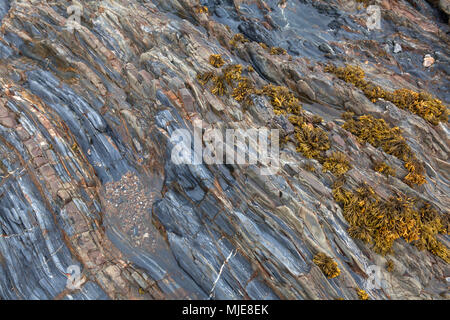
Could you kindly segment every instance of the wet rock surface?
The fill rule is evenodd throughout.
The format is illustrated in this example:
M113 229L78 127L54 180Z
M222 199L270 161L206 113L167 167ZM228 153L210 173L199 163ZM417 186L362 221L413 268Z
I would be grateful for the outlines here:
M345 174L347 188L356 188L365 182L384 200L399 193L432 205L445 223L449 213L449 129L447 120L435 125L382 99L371 101L357 88L324 71L326 63L360 65L369 81L391 91L402 88L427 92L449 105L449 28L443 0L437 5L426 1L373 1L381 8L382 30L367 30L364 5L354 1L260 1L128 0L78 1L0 0L0 299L358 299L357 289L364 289L371 299L448 299L449 262L400 238L394 243L392 252L385 256L376 253L371 245L348 236L349 225L332 193L337 178L332 172L323 172L320 160L307 158L289 141L280 148L281 169L274 175L261 175L258 165L175 164L170 157L176 144L169 138L178 128L193 132L195 119L219 129L277 128L287 136L296 130L286 115L277 115L268 97L258 94L249 107L227 95L217 96L198 82L197 74L216 69L209 64L210 55L220 54L227 64L238 64L255 69L245 75L260 87L270 84L287 87L300 101L306 116L312 122L328 135L331 150L345 153L352 168ZM414 187L403 182L407 171L399 159L361 141L342 128L344 111L384 119L389 126L401 128L403 137L425 169L426 184ZM335 259L341 274L329 280L312 260L319 251ZM67 287L69 265L81 266L81 286L76 290ZM372 169L374 161L384 161L397 172L389 177ZM73 31L67 25L71 18L66 9L72 5L83 6ZM374 265L383 286L370 286ZM234 45L229 42L239 32L248 40ZM436 238L449 249L449 234L439 234ZM287 54L271 54L270 47L284 48ZM426 67L422 64L427 54L435 61ZM391 273L385 266L389 259L396 265Z

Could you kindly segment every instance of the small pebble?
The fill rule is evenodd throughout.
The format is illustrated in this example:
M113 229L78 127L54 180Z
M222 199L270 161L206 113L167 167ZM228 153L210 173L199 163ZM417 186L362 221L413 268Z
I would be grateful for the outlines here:
M431 55L427 54L427 56L426 54L424 58L423 65L425 67L429 67L434 64L435 60Z

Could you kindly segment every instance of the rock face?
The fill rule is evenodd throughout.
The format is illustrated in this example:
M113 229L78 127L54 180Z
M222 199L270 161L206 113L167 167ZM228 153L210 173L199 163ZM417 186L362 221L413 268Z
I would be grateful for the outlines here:
M291 140L280 147L281 170L271 175L262 175L258 165L176 164L171 157L176 144L170 137L179 128L192 133L195 119L216 129L278 128L286 137L297 132L287 114L279 114L269 95L255 94L249 107L228 93L218 97L197 79L197 74L221 70L210 66L210 55L220 54L227 65L241 64L245 74L258 88L269 85L283 86L301 101L308 126L321 129L329 139L329 150L323 153L324 158L336 150L346 155L351 169L345 174L346 188L355 189L364 182L384 201L393 195L406 196L431 205L444 223L448 222L449 196L449 129L447 120L434 125L415 114L382 99L369 100L358 88L324 71L327 63L361 65L368 80L387 90L406 88L415 91L426 91L447 105L450 99L449 80L448 27L426 1L379 1L382 29L369 32L364 21L365 8L353 1L199 1L208 8L207 12L194 0L140 1L136 0L70 1L0 0L0 299L357 299L363 289L371 299L448 299L449 261L398 238L387 255L376 254L372 245L348 236L349 224L331 190L339 177L323 170L320 159L307 159ZM423 168L426 185L407 185L403 178L408 172L401 160L359 139L341 127L343 111L384 119L389 126L398 128ZM319 251L335 260L341 273L330 280L313 261ZM388 177L373 169L375 161L384 161L397 172ZM76 288L67 285L72 279L70 266L79 266L81 273ZM435 237L448 252L449 236L442 232ZM421 65L426 54L431 54L436 61L426 69ZM230 42L237 33L243 34L245 41ZM395 44L403 48L392 55Z
M443 11L448 15L450 15L450 1L446 0L440 0L439 2L439 6L442 11Z

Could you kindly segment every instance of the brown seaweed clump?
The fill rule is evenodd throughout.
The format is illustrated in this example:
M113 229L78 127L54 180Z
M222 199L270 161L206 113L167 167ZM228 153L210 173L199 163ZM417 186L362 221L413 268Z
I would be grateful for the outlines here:
M221 75L214 76L212 81L213 81L214 86L213 87L211 90L212 93L218 96L222 96L227 93L226 79L225 75L221 74Z
M357 294L360 300L369 300L369 296L366 291L365 291L361 289L356 289Z
M294 126L296 142L296 151L301 153L307 158L313 158L319 160L323 159L322 158L321 154L331 148L328 136L321 128L315 127L311 124L303 122L298 125ZM290 116L290 121L292 118Z
M239 33L237 34L235 34L231 40L230 39L229 43L232 47L236 47L238 43L245 43L249 42L249 40L245 38L243 34Z
M318 253L318 254L314 256L313 261L329 279L337 277L340 273L340 269L339 269L337 264L332 258L328 256L324 253Z
M373 166L374 171L381 173L387 176L395 176L396 172L395 169L392 168L384 162L383 161L379 161L374 163L374 168Z
M363 7L366 7L370 4L371 0L356 0L356 2L361 3L365 6Z
M236 64L224 67L221 73L210 71L197 75L198 81L205 87L210 81L214 84L211 89L212 93L218 96L222 96L228 93L230 87L232 90L231 95L236 101L241 102L247 106L253 104L252 95L263 95L269 98L273 110L276 115L289 115L288 119L293 124L295 129L293 142L297 145L297 151L302 153L306 158L314 158L322 162L323 158L322 154L330 148L330 144L328 136L322 129L312 124L307 124L303 115L303 110L298 98L285 86L266 85L261 89L256 89L253 82L248 78L242 76L242 65ZM313 122L319 124L323 120L319 117L313 117ZM345 161L337 172L342 170L345 166ZM215 65L216 60L210 62ZM291 138L285 137L289 140Z
M207 7L205 6L198 6L196 9L196 13L199 14L204 13L208 13L209 11Z
M314 124L318 125L322 123L323 119L323 118L317 115L313 115L311 121Z
M449 262L448 249L435 237L440 233L446 233L446 228L442 222L440 215L428 203L418 210L414 206L416 201L401 194L391 197L384 202L369 186L363 185L352 192L342 188L343 180L335 183L333 190L334 199L342 206L344 217L350 225L348 232L351 237L372 245L375 252L384 255L392 252L392 247L396 239L402 238L407 242L412 243L420 250L426 249L435 255L441 257L444 261Z
M437 125L441 122L447 122L448 116L448 110L446 106L442 104L442 101L434 98L428 93L418 93L408 89L400 89L394 91L392 95L388 95L388 100L395 104L398 107L402 109L408 110L413 113L418 115L433 125Z
M224 68L223 70L223 74L225 78L227 83L231 86L233 83L233 81L237 81L241 79L242 71L242 65L238 64L232 64L234 65L229 65Z
M433 207L427 202L423 207L419 209L420 224L419 224L421 236L419 240L416 243L416 247L420 250L427 250L438 256L447 262L450 262L450 257L448 248L438 241L436 237L439 233L444 234L448 234L448 226L446 225L441 217Z
M255 89L253 83L248 78L244 77L242 77L239 81L239 83L237 87L233 89L233 91L232 95L235 100L239 102L243 102L246 106L254 104L251 98L251 95L255 93Z
M325 159L322 170L325 172L329 171L333 173L333 174L337 176L341 176L347 172L351 167L346 155L341 152L333 152L331 156Z
M355 119L347 117L347 120L343 126L343 128L355 135L361 143L367 142L376 148L382 148L382 150L388 154L392 155L405 162L405 168L409 171L408 175L404 178L406 183L410 185L414 184L419 185L426 183L424 175L424 169L417 159L401 133L401 129L397 127L392 128L382 119L377 119L370 115L364 115Z
M261 48L265 49L266 50L270 49L269 48L265 43L261 42L259 44Z
M434 98L429 94L423 92L419 93L405 88L397 90L393 92L388 91L370 82L365 80L365 74L362 68L355 66L347 65L344 67L337 67L333 65L329 65L325 67L325 71L334 74L340 79L352 84L364 92L367 98L374 102L380 98L391 102L398 107L404 110L407 110L421 117L431 124L433 125L437 125L441 122L447 122L448 118L448 108L439 100Z
M287 51L284 49L280 47L272 47L270 51L270 54L273 55L283 55L287 54Z
M386 270L389 272L393 272L395 268L395 264L393 260L389 259L388 261L387 259L386 266Z
M197 75L197 79L204 87L211 81L213 84L211 91L214 94L218 96L222 96L228 93L228 87L234 88L234 82L241 80L242 69L242 65L239 64L231 65L225 67L220 74L212 71L201 73Z
M225 63L225 62L221 55L219 54L213 54L215 55L211 55L209 59L209 63L216 68L218 68L222 67Z
M287 87L281 86L267 85L263 87L261 94L265 95L269 98L275 114L289 115L288 120L294 125L294 139L290 139L296 144L296 150L308 158L313 158L322 162L323 157L322 154L330 148L330 144L328 136L324 130L310 123L306 123L301 104L292 92Z
M299 101L295 96L287 87L271 85L267 85L262 88L262 93L269 97L272 106L276 114L284 114L288 113L296 115L300 115L302 111L301 105Z
M409 172L405 177L404 179L407 184L411 185L415 184L417 185L421 185L427 183L425 178L423 174L424 173L424 169L422 165L415 159L410 159L409 161L405 163L405 167Z
M207 72L200 74L197 75L197 79L203 86L207 84L210 80L214 78L215 74L215 73L210 71L208 72Z

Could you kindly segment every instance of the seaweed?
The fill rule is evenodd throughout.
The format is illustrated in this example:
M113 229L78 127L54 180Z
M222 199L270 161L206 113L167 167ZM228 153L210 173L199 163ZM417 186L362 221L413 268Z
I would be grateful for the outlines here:
M71 150L74 152L78 152L79 148L77 143L75 142L74 142L71 147Z
M197 75L197 79L203 86L207 84L210 80L214 78L215 74L215 73L210 71L208 72L207 72L200 74Z
M333 65L327 65L324 70L335 75L340 79L352 84L364 92L367 98L374 102L380 98L391 102L399 108L406 110L421 117L432 125L437 125L441 122L448 122L448 108L439 100L432 97L429 93L423 92L419 93L405 88L399 89L392 92L386 90L370 82L365 80L365 74L362 68L355 66L347 65L344 67L337 67Z
M437 240L436 236L441 233L442 234L448 234L448 228L437 212L429 203L425 203L419 210L420 223L419 225L421 236L415 244L418 249L423 250L425 249L431 252L435 255L438 256L448 263L450 262L449 251L442 243Z
M404 177L405 182L409 184L410 185L414 184L419 185L425 184L426 182L425 178L423 175L424 169L422 165L416 160L412 159L405 163L405 168L410 172Z
M395 104L398 107L402 109L408 110L413 113L418 115L433 125L437 125L441 122L447 122L448 116L448 110L446 106L442 104L442 101L434 98L428 93L418 93L408 89L400 89L394 91L391 96L389 94L388 100Z
M225 75L221 74L222 75L217 75L213 77L213 87L211 90L212 93L218 96L222 96L227 93L226 79Z
M435 237L440 233L446 233L447 229L440 216L428 202L419 209L415 209L415 204L420 201L408 197L402 194L398 194L384 201L365 183L352 192L343 188L344 181L340 179L333 185L333 197L341 206L343 210L343 215L349 224L348 234L352 237L373 245L375 252L384 255L392 252L392 247L396 239L403 238L406 242L414 244L420 250L425 249L449 263L448 249Z
M212 80L213 85L211 91L214 95L223 96L229 92L229 87L231 87L231 96L237 101L242 103L246 106L253 105L252 95L263 95L268 97L273 108L274 113L278 115L291 115L287 118L294 126L294 137L293 141L296 145L297 151L302 153L308 158L314 158L320 161L324 160L322 154L330 148L330 143L327 135L324 130L311 124L307 124L303 115L303 110L298 98L286 87L269 84L260 89L256 89L253 82L248 78L242 76L242 64L224 66L221 73L210 71L197 75L198 81L205 86ZM211 65L219 65L217 61L221 55L213 55L211 58ZM317 116L312 119L313 123L319 124L323 120ZM286 142L291 139L288 135L285 138Z
M221 67L226 63L220 54L213 54L215 55L211 55L209 59L210 64L216 68L220 68Z
M253 83L248 78L244 77L239 80L239 82L238 87L234 88L233 91L232 95L235 100L239 102L243 101L245 105L252 105L253 103L252 99L251 98L251 94L255 93L255 89Z
M338 264L330 257L325 254L326 253L319 253L314 256L313 261L329 279L337 277L340 273L340 269L338 268Z
M312 123L317 125L321 124L323 120L322 117L321 117L317 115L313 115L311 121Z
M210 12L209 11L207 7L205 6L198 6L195 11L196 11L197 14L206 13Z
M221 73L217 73L213 71L208 71L197 75L197 79L203 86L207 85L212 80L213 86L211 92L218 96L222 96L228 93L228 86L233 87L235 81L241 80L242 69L242 65L235 64L227 66L223 69Z
M310 158L321 159L321 153L327 151L330 147L329 139L327 134L321 128L315 127L313 125L302 122L300 125L296 125L295 128L296 148L297 152L301 152L305 157ZM290 120L292 119L290 116Z
M325 172L329 171L333 173L334 175L339 176L340 176L346 173L351 167L346 155L341 152L333 152L331 156L325 159L322 170Z
M367 142L376 148L380 148L388 154L392 155L405 162L405 167L409 173L403 180L410 185L414 184L419 185L426 183L423 165L419 163L413 152L402 135L401 129L397 127L392 128L382 119L377 119L370 115L365 115L361 116L356 119L350 118L350 114L347 114L347 120L342 127L356 136L361 143Z
M299 101L291 91L287 88L283 86L267 85L263 87L262 92L264 94L270 98L270 102L276 113L280 113L284 114L289 113L296 115L301 114L302 108Z
M269 48L265 43L261 42L259 43L260 47L261 47L266 50L270 49Z
M388 261L387 259L386 266L386 270L389 272L393 272L395 269L395 264L393 260L389 259Z
M284 49L280 47L272 47L270 51L270 54L273 55L283 55L287 54L287 51Z
M310 164L305 164L303 168L308 171L312 172L316 172L316 167L315 169L314 165Z
M395 176L396 172L395 169L392 168L384 162L382 161L378 161L374 163L374 168L373 166L374 171L381 173L387 176Z
M241 44L249 42L249 40L245 38L243 34L239 33L237 34L235 34L231 40L230 39L229 43L232 47L236 47L237 45L237 44L241 43Z
M237 81L241 79L242 71L242 65L238 64L235 64L227 66L223 69L223 73L225 77L227 83L231 86L233 85L233 81Z
M356 289L357 294L360 300L369 300L369 296L365 290L360 289Z

